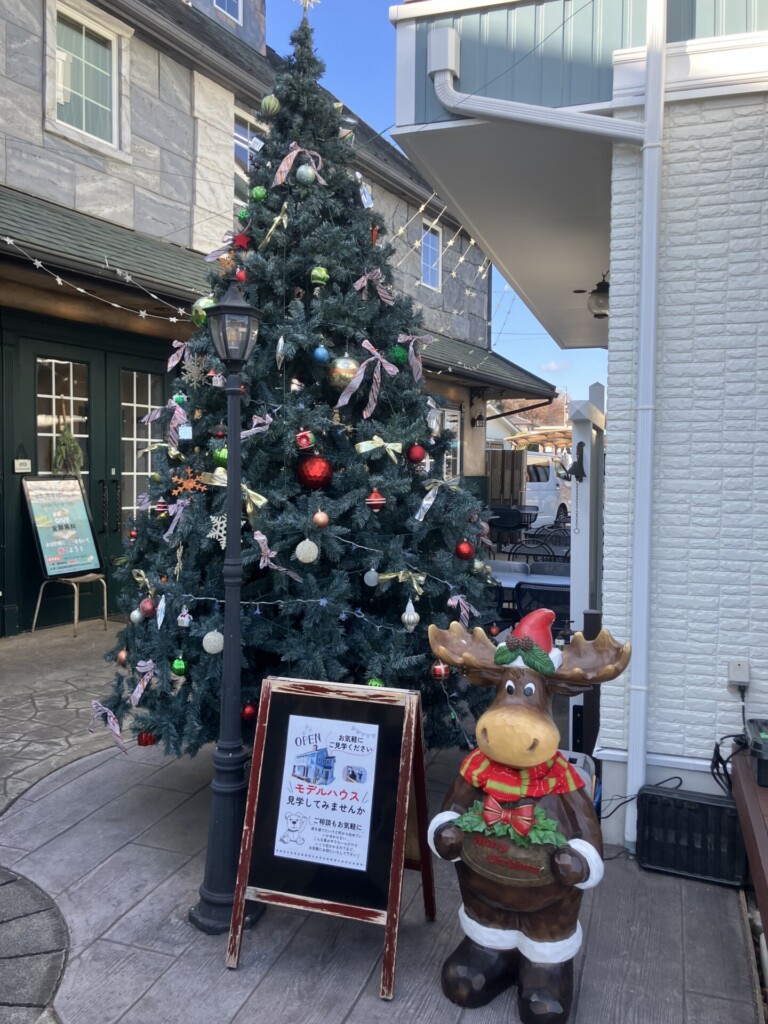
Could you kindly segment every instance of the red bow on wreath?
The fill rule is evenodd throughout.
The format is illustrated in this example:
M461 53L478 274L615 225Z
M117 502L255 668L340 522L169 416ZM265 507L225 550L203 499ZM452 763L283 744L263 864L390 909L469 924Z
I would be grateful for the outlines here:
M505 808L492 796L486 795L483 805L482 816L487 825L491 826L498 822L511 827L519 836L526 836L530 833L534 820L534 804L528 804L513 808Z

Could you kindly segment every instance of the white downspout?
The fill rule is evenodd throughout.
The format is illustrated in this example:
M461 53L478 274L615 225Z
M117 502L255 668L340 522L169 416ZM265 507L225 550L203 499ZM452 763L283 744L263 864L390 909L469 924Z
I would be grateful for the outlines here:
M630 121L598 115L525 104L458 92L452 84L459 75L459 34L451 27L433 29L428 36L428 72L433 79L436 96L446 109L461 116L529 123L604 136L615 141L643 146L638 335L638 371L635 450L631 639L633 651L631 674L626 794L634 795L645 782L646 768L650 595L652 484L655 399L658 258L665 78L667 0L647 0L645 122ZM631 849L636 845L636 802L629 802L625 822L625 842Z
M643 149L642 210L640 252L636 426L635 437L634 518L632 575L632 606L631 625L632 659L628 724L627 795L636 795L646 779L649 644L650 640L650 588L654 444L659 225L660 219L665 80L667 0L648 0L645 109L646 137ZM637 836L637 800L627 804L625 823L625 845L634 850Z

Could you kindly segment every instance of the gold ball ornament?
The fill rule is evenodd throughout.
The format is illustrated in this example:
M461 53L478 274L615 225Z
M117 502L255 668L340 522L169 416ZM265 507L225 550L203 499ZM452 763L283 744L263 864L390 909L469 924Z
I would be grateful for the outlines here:
M329 516L324 510L318 510L313 516L313 522L317 527L322 528L326 527L329 523Z
M331 362L329 370L329 382L332 387L339 391L343 391L354 377L359 368L360 362L346 354L336 359Z
M280 102L274 94L267 94L262 99L260 106L260 112L263 117L268 118L274 117L280 111Z

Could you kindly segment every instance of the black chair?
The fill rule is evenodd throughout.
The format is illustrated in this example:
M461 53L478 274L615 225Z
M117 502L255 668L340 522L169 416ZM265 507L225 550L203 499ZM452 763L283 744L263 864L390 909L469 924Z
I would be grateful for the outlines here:
M547 608L555 613L555 620L552 627L553 639L557 638L559 633L570 630L570 587L549 584L532 580L518 583L515 588L515 600L516 622L529 613L539 608Z
M530 564L540 561L555 561L553 549L541 541L535 540L525 540L512 545L507 553L510 560L526 561Z
M489 519L490 533L491 540L498 548L505 544L509 544L518 537L523 524L519 510L507 507L501 508L492 508Z

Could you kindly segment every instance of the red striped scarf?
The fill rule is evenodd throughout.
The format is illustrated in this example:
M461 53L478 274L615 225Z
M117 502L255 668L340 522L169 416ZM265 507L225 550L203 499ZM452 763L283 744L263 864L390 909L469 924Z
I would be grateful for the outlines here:
M461 775L467 782L500 800L515 801L526 797L535 798L551 794L560 794L574 791L586 786L584 781L558 750L554 758L528 769L517 769L489 759L480 749L476 748L464 760L459 770Z

